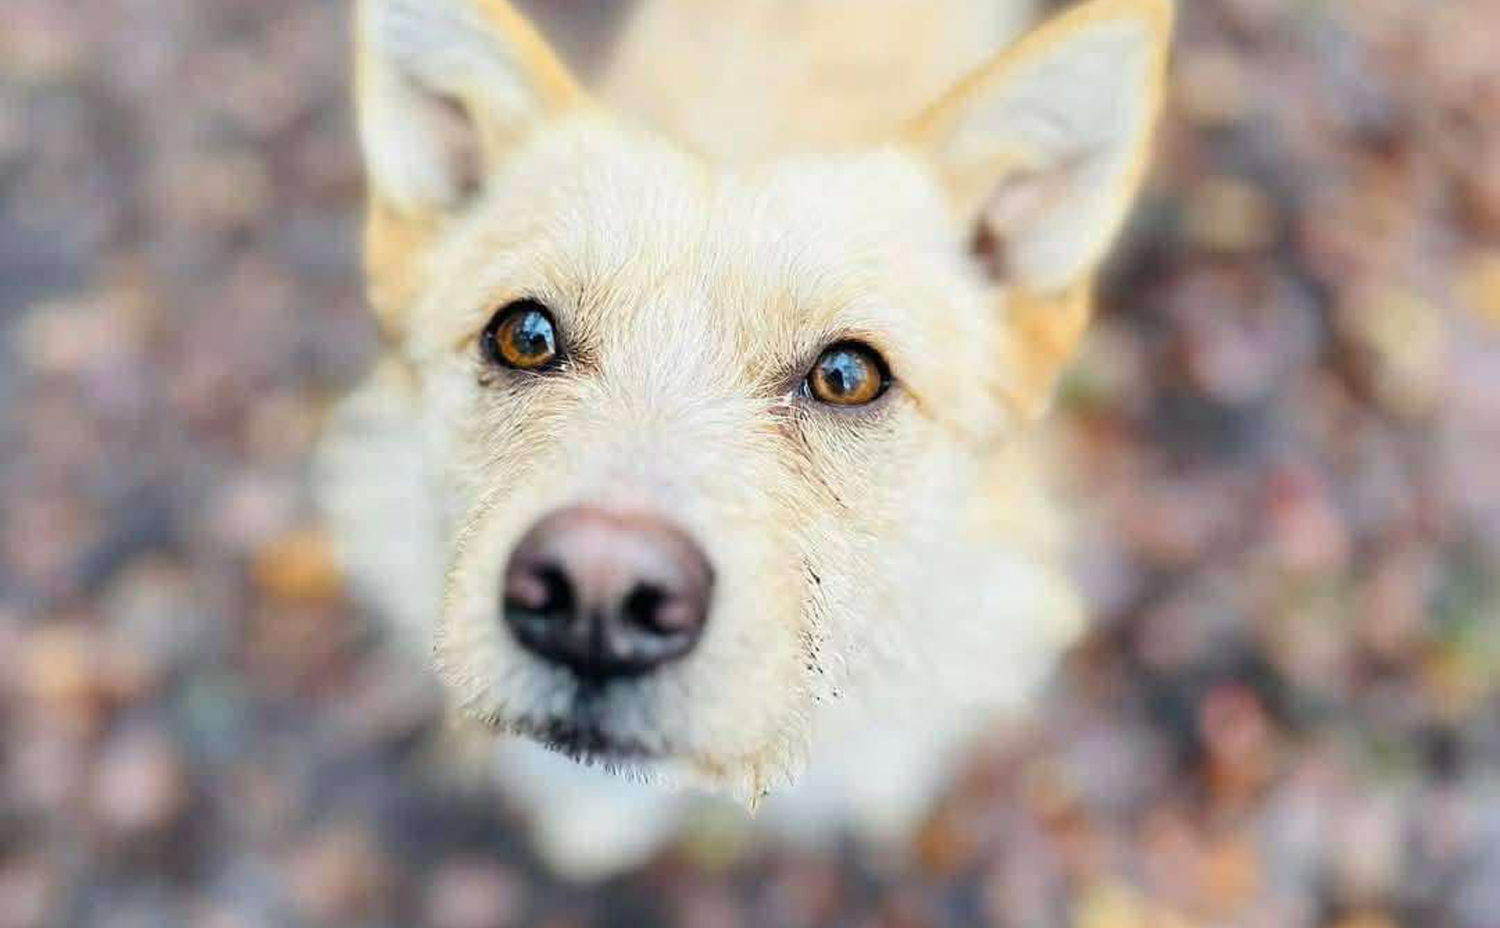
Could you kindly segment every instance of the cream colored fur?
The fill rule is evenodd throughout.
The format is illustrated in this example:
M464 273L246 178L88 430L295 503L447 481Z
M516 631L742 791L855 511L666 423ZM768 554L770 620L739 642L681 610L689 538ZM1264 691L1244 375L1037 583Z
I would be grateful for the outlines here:
M987 722L1020 706L1081 627L1080 608L1059 566L1060 529L1023 438L1085 327L1090 279L1139 184L1161 95L1171 11L1165 0L1093 0L982 67L1024 5L993 0L743 0L737 3L643 0L592 91L584 91L526 22L500 0L361 0L357 40L361 134L372 177L368 259L372 302L390 338L386 359L335 415L319 464L319 488L358 587L435 666L459 713L503 735L534 735L576 708L571 677L518 649L499 620L501 573L519 534L549 510L580 503L652 513L683 525L704 548L719 577L707 630L695 653L648 678L614 688L594 720L636 755L592 758L610 771L591 770L502 736L499 770L535 809L538 842L565 870L600 873L646 854L686 809L661 784L695 787L755 805L770 794L764 818L806 831L844 823L893 836L911 825L961 742ZM476 337L496 308L525 295L549 306L580 361L554 376L520 378L482 363ZM795 385L824 346L856 336L888 359L897 384L877 409L835 411L798 396ZM473 144L458 145L442 97L459 105ZM1000 243L998 254L976 257L976 237Z

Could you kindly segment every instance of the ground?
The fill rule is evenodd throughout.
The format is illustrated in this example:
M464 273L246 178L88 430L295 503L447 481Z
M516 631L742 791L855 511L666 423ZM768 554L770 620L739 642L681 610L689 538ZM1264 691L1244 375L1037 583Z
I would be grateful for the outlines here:
M0 11L0 846L0 926L433 926L571 925L818 926L1500 926L1500 58L1500 14L1489 0L1187 0L1171 115L1152 187L1104 286L1101 322L1068 385L1058 424L1087 503L1078 573L1096 603L1094 631L1062 671L1040 713L980 750L913 845L915 866L895 873L868 850L747 852L699 834L633 877L591 889L552 880L515 843L516 815L482 783L440 775L426 760L439 736L432 694L388 665L364 617L344 599L305 490L306 454L321 410L369 361L375 340L355 280L354 222L361 186L346 109L346 5L322 0L9 0Z

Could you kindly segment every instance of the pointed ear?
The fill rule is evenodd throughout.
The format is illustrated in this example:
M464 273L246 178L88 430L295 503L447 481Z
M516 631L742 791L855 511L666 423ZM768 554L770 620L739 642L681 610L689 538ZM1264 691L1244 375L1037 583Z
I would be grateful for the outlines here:
M997 269L1015 293L1011 304L1028 369L1014 400L1029 415L1045 408L1058 374L1075 349L1089 317L1088 294L1093 275L1118 234L1145 173L1152 136L1161 109L1173 15L1172 0L1088 0L1045 25L965 81L917 121L909 141L929 159L962 215L974 225L975 240L995 246Z
M526 19L503 0L358 0L355 29L356 99L360 141L369 179L369 211L366 230L366 263L372 304L388 329L400 330L400 316L416 294L415 260L432 235L473 198L487 173L523 136L542 122L585 102L579 85Z

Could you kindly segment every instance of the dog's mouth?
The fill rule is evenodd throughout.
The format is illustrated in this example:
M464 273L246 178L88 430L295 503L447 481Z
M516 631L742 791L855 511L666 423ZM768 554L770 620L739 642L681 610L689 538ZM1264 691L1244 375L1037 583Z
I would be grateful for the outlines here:
M523 722L514 726L516 733L536 741L548 749L583 763L606 763L639 762L657 759L659 755L638 740L622 737L607 730L593 722L565 718L536 722Z
M522 718L506 724L504 728L511 733L535 741L548 749L581 763L611 765L636 764L663 759L667 756L660 745L652 745L642 738L620 732L607 721L598 695L580 691L570 710L562 714L539 718Z

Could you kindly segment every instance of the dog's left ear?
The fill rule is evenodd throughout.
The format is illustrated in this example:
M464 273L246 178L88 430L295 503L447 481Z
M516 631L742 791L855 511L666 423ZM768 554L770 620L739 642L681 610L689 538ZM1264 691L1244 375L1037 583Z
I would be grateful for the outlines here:
M927 157L977 239L997 249L997 271L1011 288L1010 308L1021 343L1012 399L1023 415L1034 416L1047 406L1061 370L1075 350L1089 319L1092 278L1124 221L1145 174L1151 139L1161 108L1173 15L1172 0L1090 0L1057 17L971 76L915 123L907 141Z
M580 86L531 24L505 0L357 0L355 33L356 95L360 139L369 181L369 212L366 229L366 261L371 303L388 331L400 333L418 285L420 258L435 232L479 194L486 176L528 133L587 102Z

